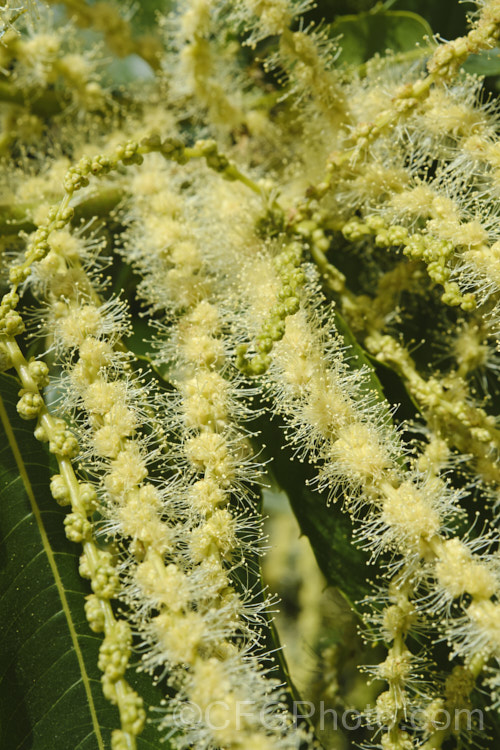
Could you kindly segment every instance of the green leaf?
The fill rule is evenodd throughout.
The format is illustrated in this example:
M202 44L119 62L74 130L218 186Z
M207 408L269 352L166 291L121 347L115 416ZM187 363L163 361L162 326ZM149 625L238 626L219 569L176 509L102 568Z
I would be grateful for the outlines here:
M353 525L349 516L343 512L338 504L327 506L325 498L321 497L303 484L293 483L294 478L298 479L294 472L289 472L286 477L280 471L280 484L287 492L291 505L303 534L308 537L319 567L328 583L337 587L355 609L355 603L372 593L369 580L366 554L356 546L353 537Z
M336 309L334 315L335 328L342 337L346 350L346 356L351 369L365 369L365 377L363 383L363 390L368 393L375 393L378 401L386 406L387 420L391 422L391 409L386 397L381 383L376 373L372 363L367 353L357 341L347 323Z
M63 528L64 510L55 503L49 492L50 457L32 435L33 424L20 420L15 407L19 385L13 377L0 375L0 533L2 561L0 586L0 748L17 750L109 750L111 730L119 727L118 711L103 697L97 663L99 646L103 638L91 632L84 615L84 598L89 592L88 583L78 576L78 559L82 549L66 539ZM138 675L131 668L126 677L148 704L159 704L162 695L147 675ZM159 736L154 726L147 725L137 744L138 750L155 750L160 747Z
M294 710L294 702L300 704L302 700L298 690L291 677L284 651L281 645L280 638L271 613L265 611L262 621L259 625L260 635L260 648L255 651L255 655L264 659L273 679L279 680L283 687L283 699L292 714ZM246 557L241 567L236 567L232 575L233 584L240 595L252 590L254 603L264 603L266 596L262 575L261 555L251 551ZM256 506L260 515L262 515L263 498L259 492ZM313 726L308 717L305 717L305 723L308 727L309 731L313 732ZM316 747L321 750L321 744L315 739Z
M267 447L265 452L272 457L270 472L279 488L285 492L298 522L301 532L308 538L320 569L329 585L337 587L351 604L371 593L368 577L367 556L355 544L353 533L354 528L350 517L342 510L340 502L328 506L326 494L315 492L308 486L314 477L314 471L306 462L302 463L294 459L291 450L285 442L283 435L283 425L274 419L272 425L265 417L257 420L257 427Z
M339 43L341 51L336 63L340 64L360 66L377 54L384 55L389 49L395 54L412 52L421 53L417 48L418 43L427 49L432 35L432 31L426 20L417 14L406 11L386 11L378 8L373 12L355 14L338 17L330 26L330 36L335 37L341 36Z
M467 27L466 18L467 14L470 10L470 5L452 0L411 0L385 0L384 6L389 9L411 11L425 18L433 30L445 39L452 39L467 33Z
M495 76L500 75L500 48L495 48L475 55L471 55L462 66L468 73L485 76Z

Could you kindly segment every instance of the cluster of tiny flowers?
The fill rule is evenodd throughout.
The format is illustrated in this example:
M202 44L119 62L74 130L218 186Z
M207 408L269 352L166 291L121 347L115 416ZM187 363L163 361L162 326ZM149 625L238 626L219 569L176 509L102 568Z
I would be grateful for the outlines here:
M40 285L40 273L32 274L33 292L45 292L46 298L42 309L36 317L37 325L36 334L45 336L59 363L66 370L60 381L60 388L64 393L65 407L57 417L47 409L41 390L49 385L47 364L40 361L26 362L11 332L5 346L24 385L18 405L18 412L23 419L36 419L35 438L48 444L49 450L57 459L59 472L51 477L50 492L59 505L70 507L63 523L67 539L83 546L79 569L81 576L89 579L92 592L86 599L85 611L91 630L104 634L98 661L104 695L119 708L121 727L112 732L112 747L116 750L134 745L136 736L143 730L145 715L142 698L133 690L124 678L131 652L132 630L127 622L115 618L110 602L120 592L119 576L113 554L97 542L93 518L100 505L96 483L78 480L73 467L76 457L90 455L93 466L106 459L116 459L124 441L135 432L134 414L124 406L121 389L116 382L117 373L125 369L124 359L114 352L113 345L127 329L123 306L113 299L101 305L87 296L90 284L78 262L78 245L68 233L63 241L56 231L52 236L47 233L48 255L56 272ZM87 283L72 285L75 267L79 266L77 276ZM80 239L81 250L85 255L85 242ZM110 369L113 373L113 382L106 376ZM17 295L7 297L14 304ZM68 247L71 251L66 261L65 252ZM72 421L75 429L67 427Z
M155 364L160 370L166 366L175 391L164 399L165 429L170 441L165 460L177 468L163 492L172 520L163 533L168 545L161 555L151 546L128 583L127 600L137 613L136 623L144 642L144 669L169 671L169 683L177 689L177 699L167 704L163 725L169 737L185 701L196 706L201 717L215 704L219 706L216 720L183 721L183 733L170 739L182 748L196 742L198 747L297 747L302 735L294 730L282 702L279 682L267 676L266 657L261 644L259 626L265 622L267 605L256 587L239 593L235 584L246 560L259 553L261 537L260 523L251 486L261 471L250 450L249 435L235 424L248 414L241 377L231 362L227 345L227 322L218 302L219 291L215 277L206 273L206 263L174 188L176 175L160 164L146 175L138 173L131 186L134 193L125 249L135 247L132 259L142 277L141 290L153 309L161 312ZM252 707L241 723L238 711L242 701ZM141 245L133 240L139 232L144 239ZM175 324L165 325L171 318L175 313Z
M492 557L480 549L488 546L488 540L479 538L470 544L453 535L453 518L459 512L458 497L443 480L429 472L408 468L403 444L392 426L389 413L377 402L364 371L349 371L341 346L331 335L331 317L323 322L311 309L309 295L316 293L314 287L302 297L302 310L287 318L284 338L273 347L268 375L268 383L279 411L289 423L288 438L296 453L316 465L318 488L329 492L332 499L342 495L344 504L357 523L357 542L370 551L373 559L389 554L388 577L393 581L384 616L379 615L383 639L393 643L387 662L377 667L377 675L389 682L389 689L379 697L375 718L381 726L393 726L414 707L407 686L415 681L419 658L404 645L404 638L418 621L420 627L437 624L451 645L452 655L460 654L468 664L480 654L486 659L499 656L498 605L496 601L500 584L497 567ZM278 292L279 285L271 258L262 257L255 271L260 278L267 277L266 286ZM252 304L253 269L248 268L243 276L247 282L246 299ZM396 652L399 666L396 680L387 666ZM249 314L249 320L257 321L263 312L260 305ZM423 694L430 700L431 690L417 690L419 704ZM461 603L460 617L451 607ZM401 665L401 660L408 664L405 671Z
M498 190L498 147L496 141L496 106L491 104L477 105L479 86L477 79L462 76L453 86L433 88L393 129L390 140L381 137L370 143L369 152L353 166L344 166L335 173L335 202L350 221L343 231L350 241L358 241L365 235L372 235L380 247L403 248L408 257L424 261L432 282L443 286L443 303L468 311L480 306L489 323L492 335L496 335L499 320L498 299L500 278L499 274L496 197ZM359 89L353 93L353 108L359 107L359 116L367 117L365 97ZM376 119L387 102L385 97L373 102L370 116ZM399 91L396 81L391 85L392 97ZM429 171L432 162L432 173L423 180L422 174ZM475 198L479 190L482 197L481 202ZM363 86L370 88L369 80Z
M264 543L258 486L267 469L258 459L259 435L250 420L268 413L278 415L294 460L307 463L313 489L351 517L352 539L378 574L373 594L360 603L369 639L387 647L385 657L363 670L385 685L364 717L374 731L369 747L385 750L439 749L451 735L439 727L439 712L468 708L476 679L490 689L490 708L500 707L500 574L497 533L491 520L500 508L500 431L488 385L499 370L500 276L498 106L481 100L481 83L460 68L469 56L496 47L500 36L500 0L480 1L468 34L445 44L431 43L428 59L407 64L387 56L344 74L334 65L338 43L303 19L311 0L190 0L159 22L168 49L148 51L108 2L73 8L76 23L95 27L112 51L140 54L156 74L155 87L120 104L101 82L95 57L49 20L18 35L11 27L18 18L8 2L2 9L0 68L5 72L6 134L0 146L15 157L6 194L20 213L6 211L6 239L9 287L0 304L0 365L15 368L21 387L17 409L59 464L49 486L56 502L69 508L64 523L67 539L82 546L79 573L90 582L85 611L91 631L103 634L98 660L104 695L119 710L120 724L111 737L113 750L132 749L147 720L142 699L125 679L134 648L141 667L166 692L157 723L162 739L180 750L291 750L310 746L310 735L294 722L274 655L267 651L271 598L261 584L259 561ZM376 364L392 368L420 413L422 439L407 446L371 367L357 364L346 343L341 315ZM414 328L427 299L439 313L442 352L413 357ZM132 355L145 317L149 320L152 354ZM38 136L46 153L26 176L20 173ZM464 533L473 499L485 502L485 514ZM25 358L17 339L24 335L47 359ZM101 271L109 264L121 272L113 294ZM48 163L53 150L61 132L60 157ZM75 143L68 123L78 108ZM439 675L443 652L453 664ZM45 125L54 108L55 136ZM130 314L142 303L139 323ZM102 252L118 253L120 266ZM28 144L20 160L17 141ZM26 313L29 298L38 308Z
M79 439L81 469L93 480L103 520L100 525L103 541L117 543L119 564L104 595L126 600L133 626L143 645L143 669L168 677L179 697L168 709L163 725L170 728L172 706L182 707L185 700L207 708L217 701L224 706L224 721L195 724L173 740L184 748L196 737L200 747L233 746L296 747L302 739L287 716L278 681L267 675L266 656L260 644L260 626L266 622L266 604L256 587L238 594L235 584L246 559L259 553L261 532L259 518L249 483L257 477L260 467L252 460L248 436L233 424L247 412L239 393L237 370L231 375L223 335L225 324L210 293L211 279L203 277L201 261L180 263L188 244L198 254L194 241L181 229L177 266L160 240L163 236L158 212L159 233L149 224L144 249L150 260L150 277L144 276L144 288L169 289L168 295L151 303L169 319L171 309L184 312L168 332L173 342L160 348L157 365L168 364L175 392L169 396L149 390L140 375L133 373L131 358L121 350L120 339L128 334L128 320L123 303L112 299L102 304L86 294L86 285L69 299L42 285L48 299L36 333L44 333L63 372L58 385L60 414L71 420ZM115 684L125 673L131 646L131 627L120 621L104 639L100 657L105 695L116 703ZM165 173L160 169L147 196L157 210L165 198L165 221L175 227L171 203L175 196L163 196ZM71 515L66 525L76 542L91 529L77 527ZM93 629L100 630L98 613L92 597L87 608ZM139 230L141 202L136 203L129 233ZM241 725L238 712L242 701L255 707ZM90 578L89 562L85 553L80 566L81 574ZM164 422L154 414L159 405L166 416ZM135 178L135 188L143 192L139 178ZM75 258L67 273L74 273ZM56 274L54 290L61 286Z

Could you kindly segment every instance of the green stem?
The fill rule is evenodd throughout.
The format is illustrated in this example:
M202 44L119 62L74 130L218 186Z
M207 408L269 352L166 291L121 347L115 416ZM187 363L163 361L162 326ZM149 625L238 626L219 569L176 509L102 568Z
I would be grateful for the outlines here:
M124 196L124 191L116 187L102 188L96 193L88 197L80 203L75 205L73 224L78 224L83 220L88 220L94 217L107 216L117 206ZM36 225L30 217L39 204L31 202L18 202L20 203L0 204L0 232L4 237L7 233L14 235L21 231L30 232L36 230Z

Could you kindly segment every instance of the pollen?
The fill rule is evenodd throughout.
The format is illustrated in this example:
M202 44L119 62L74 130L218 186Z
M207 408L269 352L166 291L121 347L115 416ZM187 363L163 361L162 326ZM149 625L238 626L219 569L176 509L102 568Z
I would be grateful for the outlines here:
M383 446L375 429L371 426L360 423L353 423L340 430L338 439L332 445L328 453L328 457L334 464L338 466L340 471L354 482L361 484L377 481L390 466L390 456Z
M207 477L211 478L220 483L222 487L227 487L234 477L234 465L228 450L226 442L223 436L215 433L204 433L188 440L186 444L186 454L191 464L196 470L205 472Z
M224 342L204 333L191 335L185 337L183 344L183 353L187 360L194 364L209 367L217 368L221 366L225 357Z
M106 488L111 495L117 496L141 484L148 474L146 466L146 461L137 444L131 442L118 454L117 458L112 461L110 468L110 472L105 477L104 483Z
M423 491L408 481L395 488L389 486L385 487L385 496L383 501L382 520L390 529L391 534L396 542L402 545L410 544L420 550L422 541L428 541L440 530L440 519L438 514L433 508Z
M153 619L152 626L162 647L166 650L168 660L174 663L191 665L196 661L196 657L206 635L206 623L202 615L196 612L188 612L181 615L175 612L165 612Z
M228 501L228 493L222 489L214 479L206 478L196 482L190 487L188 495L189 501L193 508L198 512L204 515L212 513L217 507L225 505Z
M125 535L140 541L146 548L151 547L160 554L164 554L171 548L173 535L170 528L162 522L156 510L144 502L144 492L141 497L140 490L133 498L128 498L127 503L118 509L118 516Z
M80 258L81 252L80 242L76 236L66 229L53 232L50 236L48 242L53 251L59 255L63 256L66 261L72 262L76 261Z
M102 327L101 316L98 308L92 305L83 305L82 307L75 305L67 307L61 304L56 310L57 320L57 331L62 344L69 349L78 347L90 336L99 336Z
M310 396L303 408L303 419L312 425L323 437L329 437L347 424L353 420L353 409L350 401L342 391L340 386L333 377L326 377L324 382L315 377L314 386L311 390Z
M198 303L191 313L187 315L186 319L189 324L203 330L207 335L216 336L220 331L221 322L217 307L206 300L203 300Z
M221 429L228 420L228 384L217 372L200 372L197 376L189 380L183 388L186 397L183 404L186 426L191 427L201 427L209 425L216 429Z
M162 604L172 611L177 612L186 608L191 597L189 585L186 575L172 563L164 567L151 559L147 559L138 566L135 576L138 583L146 595L152 598L158 605Z
M444 542L439 553L439 560L436 566L436 575L439 585L453 598L457 598L467 593L474 597L489 599L497 589L495 577L488 567L474 560L470 551L460 539L456 538Z
M82 343L79 350L80 358L70 374L72 381L77 385L82 386L95 380L100 370L110 365L113 360L113 350L108 342L89 336Z
M120 450L122 445L122 436L111 425L106 425L96 431L92 439L93 446L98 455L102 456L102 457L115 458Z
M498 659L500 655L500 615L498 603L488 600L477 601L473 601L467 610L468 615L476 626L485 641L489 644Z
M126 387L124 383L118 382L108 382L104 380L97 380L89 385L85 391L83 397L84 406L89 413L103 416L111 411L115 405L126 402Z
M236 541L236 524L230 513L226 510L216 510L209 520L200 527L194 530L191 537L190 548L194 561L199 562L205 558L215 549L223 558L234 548Z

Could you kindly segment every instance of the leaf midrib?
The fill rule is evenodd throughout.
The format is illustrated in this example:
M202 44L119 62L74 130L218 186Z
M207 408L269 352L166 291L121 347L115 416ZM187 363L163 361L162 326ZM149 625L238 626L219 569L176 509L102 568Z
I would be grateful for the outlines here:
M28 473L25 465L1 395L0 396L0 420L4 427L8 442L14 457L15 462L24 485L41 538L43 547L49 563L61 602L62 608L65 616L73 647L79 665L81 676L89 707L90 714L99 750L106 750L103 741L97 717L97 713L91 691L89 677L86 671L83 657L64 588L55 559L36 500Z

